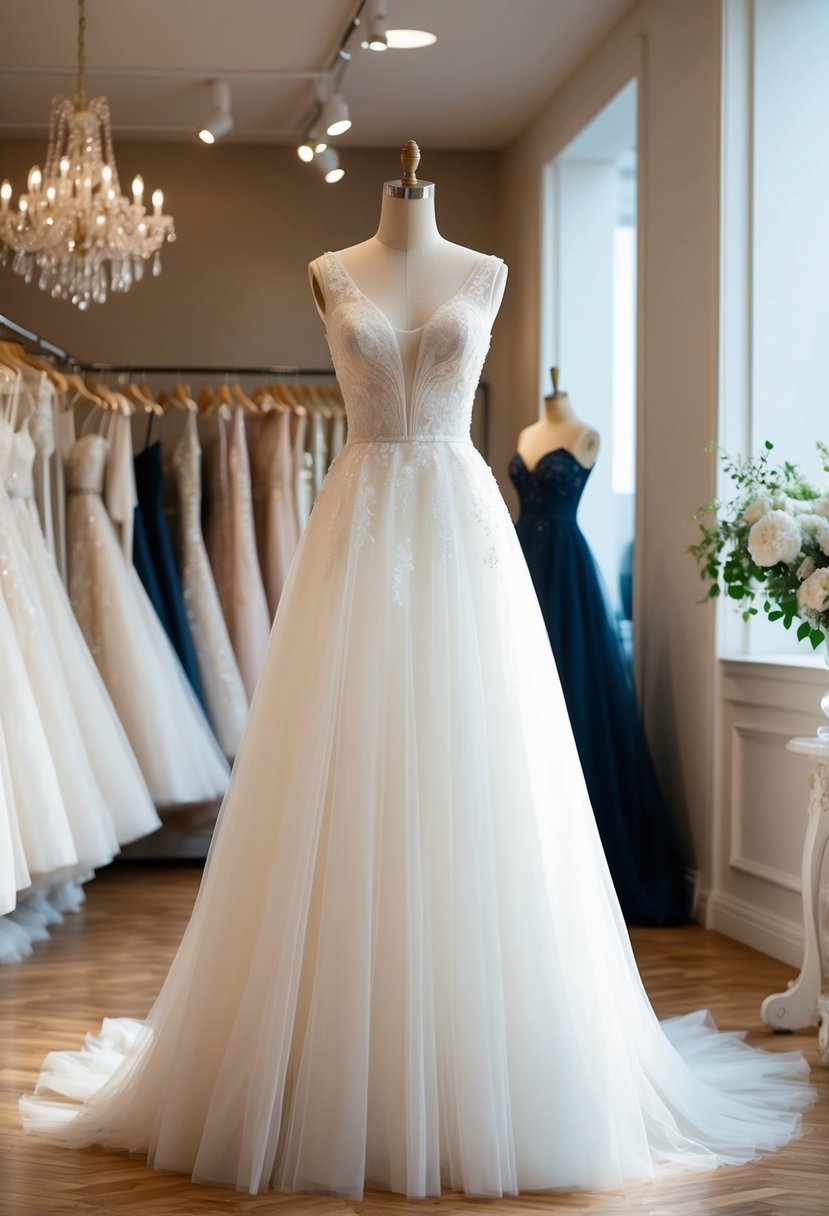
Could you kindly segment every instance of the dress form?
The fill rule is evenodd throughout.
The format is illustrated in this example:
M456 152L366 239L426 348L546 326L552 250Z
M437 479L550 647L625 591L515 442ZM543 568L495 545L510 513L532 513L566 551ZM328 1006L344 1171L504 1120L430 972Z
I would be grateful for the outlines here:
M544 417L520 432L517 444L517 451L528 468L533 469L544 455L557 448L565 448L584 468L591 468L596 460L599 448L599 433L575 416L568 393L558 390L558 367L551 370L552 390L544 399Z
M405 171L401 180L385 183L379 225L374 237L338 252L337 256L358 287L385 315L399 334L413 333L426 324L437 308L461 288L481 257L480 253L448 241L440 235L436 220L434 183L417 181L414 172L421 157L417 145L409 140L401 155ZM310 264L309 273L314 297L321 314L325 314L324 280L316 261ZM493 288L491 319L496 315L504 293L507 271L502 264Z

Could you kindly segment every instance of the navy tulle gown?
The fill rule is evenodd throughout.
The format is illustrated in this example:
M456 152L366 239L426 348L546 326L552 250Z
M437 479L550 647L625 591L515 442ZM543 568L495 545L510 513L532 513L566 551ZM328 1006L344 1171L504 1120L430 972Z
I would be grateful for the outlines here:
M610 616L594 559L576 520L577 508L590 473L564 448L546 453L531 471L518 453L513 457L508 470L519 495L521 511L516 527L540 603L555 658L599 832L626 921L635 925L667 925L689 920L684 856L656 777L618 635Z
M177 654L187 677L203 708L205 701L195 648L188 621L171 538L164 511L164 482L160 443L153 443L135 457L134 464L138 501L134 528L133 559L135 567Z

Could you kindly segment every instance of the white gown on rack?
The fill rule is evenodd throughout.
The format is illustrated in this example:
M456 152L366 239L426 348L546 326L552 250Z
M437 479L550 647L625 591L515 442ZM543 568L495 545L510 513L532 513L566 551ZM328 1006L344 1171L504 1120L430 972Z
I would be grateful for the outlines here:
M75 617L56 565L47 547L34 497L33 467L35 447L25 423L14 436L9 469L8 489L19 532L30 558L42 604L59 654L74 712L96 779L112 818L119 844L123 845L152 833L161 826L148 789L120 721Z
M108 444L102 435L88 434L75 441L67 466L68 508L69 598L156 805L166 806L200 802L218 798L226 788L229 768L133 566L126 562L101 497Z
M538 1188L609 1187L651 1178L663 1164L705 1168L749 1159L789 1141L811 1096L803 1057L750 1050L735 1033L718 1033L704 1013L658 1023L641 984L596 829L540 609L508 514L490 472L469 441L470 408L488 343L496 258L482 257L466 283L411 339L417 366L404 367L401 335L328 254L324 266L328 337L349 413L349 436L314 508L278 610L265 663L193 916L159 997L145 1024L110 1020L83 1051L47 1057L35 1097L22 1100L24 1125L65 1145L101 1144L139 1150L156 1166L243 1188L323 1191L354 1197L370 1184L417 1196L439 1194L441 1182L480 1196ZM49 1091L82 1100L77 1107L51 1097Z
M6 602L57 778L78 861L86 869L96 869L109 863L119 851L113 820L95 776L89 754L79 728L57 642L51 631L49 619L41 598L32 563L19 532L11 500L6 489L15 435L8 419L0 415L0 591ZM34 871L38 867L30 860L29 868Z

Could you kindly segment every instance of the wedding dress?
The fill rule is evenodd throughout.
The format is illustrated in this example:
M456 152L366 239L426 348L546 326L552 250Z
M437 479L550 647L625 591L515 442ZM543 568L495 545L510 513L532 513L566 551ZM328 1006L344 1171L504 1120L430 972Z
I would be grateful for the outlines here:
M275 615L299 538L295 498L292 485L293 459L290 436L291 410L284 409L275 416L264 417L250 450L254 513L259 560L271 618Z
M367 1184L415 1196L438 1195L442 1183L480 1196L543 1188L611 1187L651 1178L663 1164L703 1167L746 1160L789 1141L811 1096L801 1056L750 1050L735 1033L718 1033L704 1012L658 1023L640 980L599 841L541 613L515 532L493 477L468 438L472 401L489 340L492 294L500 260L482 256L462 288L416 331L397 331L330 253L317 263L324 273L328 340L348 408L349 436L314 507L279 607L264 667L190 924L156 1004L144 1024L110 1019L81 1052L48 1056L34 1096L21 1100L25 1126L68 1146L95 1143L142 1151L154 1166L241 1188L328 1192L358 1198Z
M13 423L16 406L12 404L6 413L0 414L0 593L5 600L56 775L78 862L86 869L96 869L109 863L119 851L113 820L95 776L91 760L78 725L57 641L53 635L40 594L32 564L19 532L11 499L6 489L14 441ZM30 871L39 868L30 861Z
M231 644L204 542L201 525L201 451L195 414L188 413L183 433L172 452L171 463L175 473L178 497L180 530L181 584L185 609L194 644L203 686L208 717L224 754L229 757L236 756L247 714L248 701Z
M167 806L206 801L219 797L226 788L229 769L133 566L126 561L101 497L108 444L102 435L91 433L76 440L67 465L69 568L69 592L72 606L156 805Z
M33 467L36 450L25 421L13 438L9 471L8 489L19 533L28 553L45 614L59 654L74 712L95 777L113 821L118 843L123 845L149 834L161 826L148 789L120 721L75 617L56 565L47 547L34 497Z

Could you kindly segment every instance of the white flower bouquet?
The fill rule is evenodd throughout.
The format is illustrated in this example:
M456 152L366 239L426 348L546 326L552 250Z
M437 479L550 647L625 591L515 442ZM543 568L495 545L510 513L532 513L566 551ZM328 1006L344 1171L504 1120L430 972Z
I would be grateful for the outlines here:
M736 489L729 501L715 500L705 504L690 518L699 524L701 537L689 550L696 560L703 580L708 583L708 598L726 595L740 604L744 620L759 613L756 603L762 593L762 607L770 621L780 621L787 630L798 620L797 637L817 649L829 636L829 490L822 493L807 483L795 464L772 465L769 458L774 446L767 441L760 457L722 457L723 468ZM825 469L829 473L829 447L817 444Z

